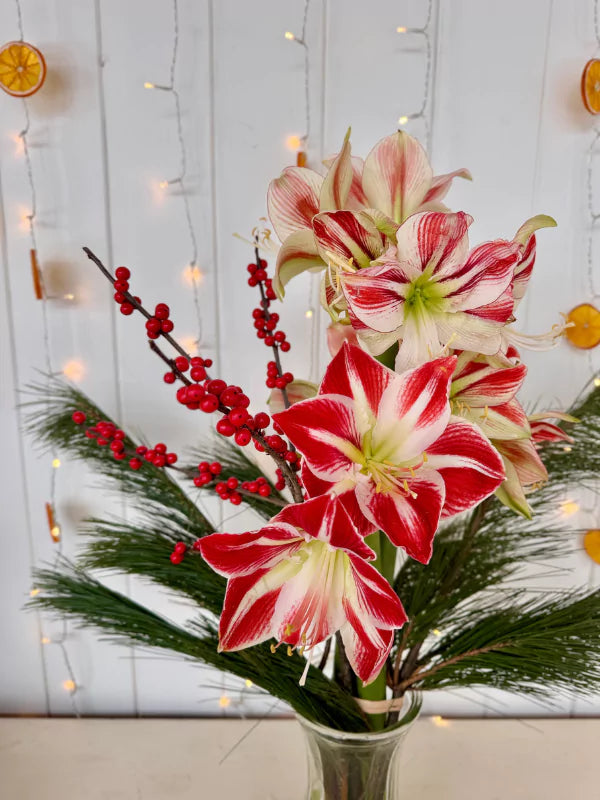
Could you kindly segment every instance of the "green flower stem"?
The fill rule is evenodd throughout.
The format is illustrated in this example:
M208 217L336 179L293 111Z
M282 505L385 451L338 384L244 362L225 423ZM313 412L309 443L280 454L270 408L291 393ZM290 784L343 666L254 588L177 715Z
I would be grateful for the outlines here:
M396 550L383 533L376 532L366 537L365 541L373 550L376 554L376 560L371 563L390 583L393 581L395 564ZM359 698L378 701L386 699L386 673L387 665L384 665L377 677L369 685L365 686L358 680L357 691ZM378 714L369 716L373 730L384 730L386 714Z

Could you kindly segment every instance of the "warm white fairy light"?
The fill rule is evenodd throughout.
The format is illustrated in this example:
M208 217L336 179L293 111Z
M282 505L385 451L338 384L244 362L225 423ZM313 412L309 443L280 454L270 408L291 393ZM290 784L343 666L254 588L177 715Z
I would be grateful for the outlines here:
M76 691L76 684L74 680L70 679L67 679L62 682L62 686L64 690L73 693Z
M62 372L68 379L76 383L81 381L85 374L85 367L82 361L76 359L72 359L63 366Z
M32 588L29 593L30 597L35 597L40 594L40 589L38 588Z
M61 465L61 463L60 459L56 458L55 457L52 461L52 466L54 469L58 469Z
M72 293L67 293L63 295L63 299L67 301L72 301L75 299L75 295Z
M52 640L48 637L47 636L43 636L40 641L41 641L42 644L45 645L51 644Z
M312 308L308 308L305 312L305 318L310 319L314 316L314 309Z
M596 377L593 382L595 387L600 387L600 377Z
M231 703L231 699L228 695L224 694L219 698L219 706L224 709L229 707Z
M402 115L404 116L399 117L398 122L399 125L404 125L408 122L409 118L407 115Z
M284 34L285 39L291 41L295 41L296 39L295 35L290 31L286 31Z
M198 265L193 265L191 264L183 269L182 276L185 284L192 287L201 283L204 278L204 274Z
M144 84L144 88L149 89L153 89L155 88L155 84L151 82L145 82Z
M562 516L567 518L572 516L578 512L580 508L579 504L572 500L566 500L561 502L559 506L560 510Z
M408 29L407 28L403 26L400 26L396 28L396 32L400 34L406 33Z
M569 453L572 451L572 447L570 445L567 445L563 446L563 451L567 453Z
M436 715L431 718L434 725L438 727L449 727L450 723L449 721L440 715Z
M289 135L286 139L286 145L289 149L293 151L297 151L301 149L302 145L302 141L300 137L296 135Z
M245 683L246 688L250 688L253 686L253 682L249 679L247 679L246 678Z

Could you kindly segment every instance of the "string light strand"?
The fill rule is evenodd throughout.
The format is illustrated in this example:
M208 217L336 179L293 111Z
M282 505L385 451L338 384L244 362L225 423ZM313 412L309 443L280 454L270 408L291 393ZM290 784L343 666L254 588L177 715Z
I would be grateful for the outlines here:
M420 27L410 27L400 26L396 28L397 34L421 36L424 42L425 56L425 69L424 74L423 97L421 105L417 111L401 115L398 120L398 124L402 127L410 121L422 119L425 129L425 136L428 150L430 149L431 141L430 123L428 117L428 110L431 93L431 87L433 67L433 52L431 32L433 13L433 0L428 0L427 13L424 24Z
M48 296L44 282L43 272L39 269L37 256L38 250L36 231L36 225L38 202L29 142L31 123L27 98L23 98L22 102L25 121L24 127L18 135L22 143L26 174L30 193L30 211L25 216L27 222L31 248L32 260L40 290L38 296L41 301L44 358L47 377L47 395L49 404L50 384L54 372L52 362L47 302ZM60 525L56 519L57 470L60 465L60 460L54 452L50 457L51 465L49 493L50 497L46 507L51 537L56 546L54 564L56 568L63 554L63 539ZM56 645L61 651L67 677L62 686L69 692L75 717L80 717L79 707L75 696L78 689L78 685L65 642L68 637L68 621L63 617L61 635L57 638L42 637L42 643ZM20 41L25 41L22 12L20 0L15 0ZM30 596L36 596L40 590L34 589L30 592Z

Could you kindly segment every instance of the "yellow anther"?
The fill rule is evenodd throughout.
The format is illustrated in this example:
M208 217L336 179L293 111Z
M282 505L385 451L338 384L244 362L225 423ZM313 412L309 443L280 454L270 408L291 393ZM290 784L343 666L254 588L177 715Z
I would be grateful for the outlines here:
M428 457L426 452L423 452L422 456L423 458L423 463L426 463L428 461Z
M293 649L291 645L288 645L287 648L287 656L290 657L293 655Z
M288 623L285 628L284 631L284 635L286 636L290 636L293 630L292 625Z
M271 653L274 654L276 653L277 647L273 644L271 642L270 649Z
M302 633L301 637L301 641L303 645L306 645L307 641L307 637L306 633Z

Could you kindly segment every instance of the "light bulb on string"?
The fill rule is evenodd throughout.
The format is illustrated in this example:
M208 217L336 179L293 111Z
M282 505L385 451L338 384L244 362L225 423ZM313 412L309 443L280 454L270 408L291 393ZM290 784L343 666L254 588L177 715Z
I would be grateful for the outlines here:
M284 38L289 41L294 41L296 40L296 36L290 31L286 31L284 34Z
M32 588L29 593L30 597L35 597L40 594L40 589L38 588Z
M253 682L249 679L247 679L246 678L245 683L246 688L250 688L253 686Z
M566 518L571 517L579 511L580 507L578 503L572 500L566 500L561 502L559 507L562 516Z
M286 139L286 145L289 149L293 151L297 151L301 148L302 144L302 140L299 136L294 134L295 135L289 135Z
M52 461L52 466L54 469L58 469L61 465L61 463L60 459L56 458L55 457Z
M221 708L225 708L229 707L231 703L231 699L228 695L224 694L219 698L219 705Z
M305 318L310 319L312 318L314 314L314 310L312 308L308 308L305 312Z
M49 637L45 636L43 636L40 641L43 645L47 645L51 643L51 639Z
M68 379L76 383L81 381L85 374L85 367L82 361L76 359L72 359L63 366L62 372Z
M431 718L431 719L434 725L438 727L448 727L451 723L446 719L440 715L436 715Z
M62 682L62 686L64 690L73 693L76 691L76 686L75 682L71 679L67 679Z
M150 82L145 82L144 84L144 88L147 89L152 89L156 88L154 83Z
M402 115L404 116L399 117L398 122L399 125L405 125L409 121L409 117L406 115Z
M204 280L204 274L198 265L194 264L190 264L183 269L182 276L185 284L191 287L199 285Z
M402 34L407 32L408 31L407 27L403 26L400 26L396 28L396 32L399 34Z
M600 387L600 377L595 377L593 382L595 387Z

